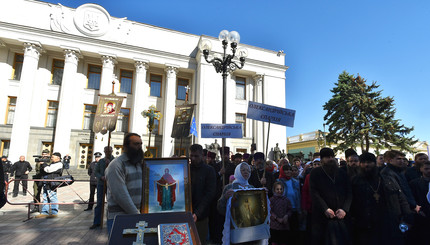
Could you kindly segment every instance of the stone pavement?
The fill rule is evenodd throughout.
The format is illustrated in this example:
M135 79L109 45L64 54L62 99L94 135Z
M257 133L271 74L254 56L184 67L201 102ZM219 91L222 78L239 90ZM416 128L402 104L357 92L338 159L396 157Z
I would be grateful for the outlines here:
M92 224L94 211L83 211L87 208L87 204L73 204L69 205L63 204L59 206L59 214L57 218L49 218L37 219L33 218L40 213L34 213L30 214L30 219L27 219L28 215L28 203L32 201L32 196L28 192L26 197L22 195L22 189L21 185L18 197L12 198L13 183L9 187L8 200L11 204L7 203L0 211L0 244L26 244L24 245L34 244L107 244L106 215L103 229L98 229L90 230L89 228ZM89 185L88 181L77 181L70 186L61 188L58 191L59 203L83 203L89 199ZM29 181L28 186L32 193L33 181Z

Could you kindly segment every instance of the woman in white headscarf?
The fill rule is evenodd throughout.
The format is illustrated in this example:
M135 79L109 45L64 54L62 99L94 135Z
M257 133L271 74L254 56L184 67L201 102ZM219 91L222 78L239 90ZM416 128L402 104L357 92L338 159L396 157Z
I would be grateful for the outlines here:
M235 179L232 184L229 184L225 186L221 197L218 201L218 206L217 206L219 213L225 215L226 211L226 205L229 198L234 194L234 190L238 189L242 189L255 188L247 182L251 174L251 169L249 165L245 162L243 162L236 166L234 174Z

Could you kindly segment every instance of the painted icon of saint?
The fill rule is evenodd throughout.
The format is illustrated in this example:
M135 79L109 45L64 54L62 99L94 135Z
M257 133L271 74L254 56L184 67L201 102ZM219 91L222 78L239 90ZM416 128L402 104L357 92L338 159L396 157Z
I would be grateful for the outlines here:
M161 180L156 181L157 185L157 190L158 194L157 196L157 200L163 211L164 210L172 210L174 205L174 203L176 200L176 196L175 192L177 187L176 182L170 174L168 168L166 168L165 171L164 175L159 179Z

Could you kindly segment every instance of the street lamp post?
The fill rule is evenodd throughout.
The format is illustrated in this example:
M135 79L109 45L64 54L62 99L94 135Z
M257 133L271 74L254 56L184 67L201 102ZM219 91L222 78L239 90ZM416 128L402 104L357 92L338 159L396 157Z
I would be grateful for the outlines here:
M234 31L230 32L226 30L222 30L219 35L218 39L222 42L223 52L223 57L215 57L209 60L209 56L211 49L212 45L209 40L203 40L200 44L199 48L203 53L205 60L213 65L217 73L221 73L223 78L223 89L222 112L222 124L226 124L226 101L227 79L228 73L237 69L242 69L245 63L245 58L247 57L248 51L244 48L237 49L240 40L240 36L238 32ZM221 153L222 159L222 165L225 170L224 151L226 143L226 139L222 137L222 149ZM229 42L233 54L227 54L227 49ZM236 56L236 51L240 62L239 64L233 60ZM227 182L224 178L224 184Z

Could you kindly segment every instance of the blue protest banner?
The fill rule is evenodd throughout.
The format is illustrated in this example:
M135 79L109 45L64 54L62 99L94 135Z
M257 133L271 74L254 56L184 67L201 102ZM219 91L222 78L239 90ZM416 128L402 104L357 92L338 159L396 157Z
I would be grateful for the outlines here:
M290 127L294 127L295 110L293 110L272 106L259 103L255 102L249 101L248 107L247 118L267 122L273 123Z
M242 138L242 124L201 124L201 137L204 138Z

